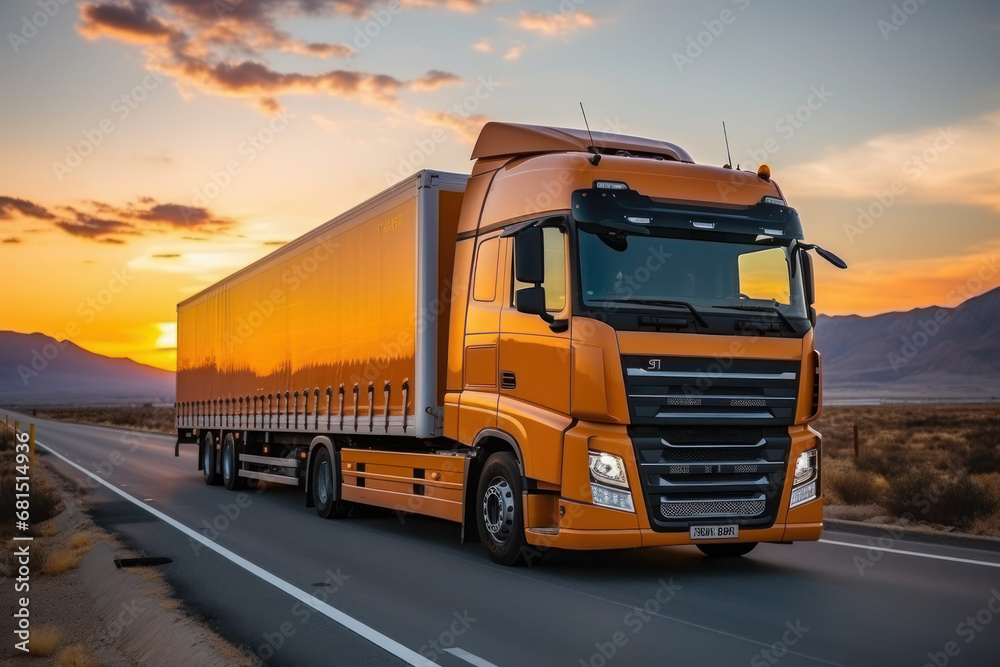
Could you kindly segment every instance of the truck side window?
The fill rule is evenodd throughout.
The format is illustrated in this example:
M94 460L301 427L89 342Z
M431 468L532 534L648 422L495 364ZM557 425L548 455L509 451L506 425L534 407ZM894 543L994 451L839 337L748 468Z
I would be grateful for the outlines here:
M473 292L473 297L476 301L487 302L494 301L496 293L496 279L498 268L499 246L499 238L492 238L481 243L478 251L475 272L475 280Z
M780 248L770 248L763 250L742 254L738 256L739 292L752 299L772 300L780 304L787 304L791 303L789 273L785 251Z
M542 285L545 289L546 303L546 309L550 312L560 312L564 309L566 302L566 235L556 227L547 227L542 230L543 236L544 260L544 281ZM529 285L519 282L514 278L514 292Z

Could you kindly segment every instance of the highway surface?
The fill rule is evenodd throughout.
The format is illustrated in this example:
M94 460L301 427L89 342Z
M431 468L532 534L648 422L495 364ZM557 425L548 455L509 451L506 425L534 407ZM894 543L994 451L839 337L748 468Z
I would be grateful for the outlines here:
M364 665L414 664L523 666L688 665L1000 665L1000 553L909 542L887 534L880 539L826 531L823 542L761 546L742 560L707 560L693 547L594 553L552 552L536 567L511 569L492 565L478 544L460 544L457 524L372 511L343 520L323 521L305 506L301 493L288 487L238 493L204 485L196 464L196 447L182 445L180 458L173 457L173 437L38 421L37 439L48 451L44 459L88 490L95 520L147 555L173 559L161 568L185 605L226 637L273 665Z

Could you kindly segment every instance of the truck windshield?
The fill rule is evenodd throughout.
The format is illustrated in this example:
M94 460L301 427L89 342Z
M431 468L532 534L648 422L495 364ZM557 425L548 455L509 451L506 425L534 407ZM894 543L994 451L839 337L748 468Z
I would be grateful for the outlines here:
M771 312L773 317L808 317L799 270L792 276L787 246L716 240L681 239L651 235L600 235L580 230L579 237L583 300L586 305L599 308L631 302L641 307L662 302L682 302L700 311L718 314L747 310Z

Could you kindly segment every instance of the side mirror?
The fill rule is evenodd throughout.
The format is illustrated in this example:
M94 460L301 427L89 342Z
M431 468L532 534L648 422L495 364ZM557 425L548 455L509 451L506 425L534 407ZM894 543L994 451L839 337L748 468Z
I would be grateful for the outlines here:
M545 299L545 289L539 286L523 288L515 292L515 309L519 312L536 315L544 317L547 315Z
M544 280L544 257L542 228L536 225L521 230L514 236L515 276L519 282L539 286ZM518 296L524 290L520 290Z

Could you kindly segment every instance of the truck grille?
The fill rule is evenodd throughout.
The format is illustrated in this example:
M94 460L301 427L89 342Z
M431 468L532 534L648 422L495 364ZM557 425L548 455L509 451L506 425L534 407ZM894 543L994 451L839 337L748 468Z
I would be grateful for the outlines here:
M754 500L744 500L687 502L679 501L663 503L660 506L660 513L666 519L671 520L679 518L706 517L755 517L765 512L766 500L762 497Z
M720 360L711 358L697 359L649 356L625 356L623 362L632 424L713 425L728 422L747 424L790 425L794 422L800 365L798 361L741 359Z
M749 527L765 527L773 525L781 495L791 441L785 427L757 427L735 428L726 426L670 427L631 426L629 433L635 449L645 501L652 527L661 532L685 531L692 525L724 522Z

